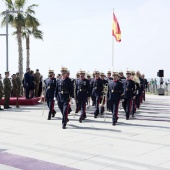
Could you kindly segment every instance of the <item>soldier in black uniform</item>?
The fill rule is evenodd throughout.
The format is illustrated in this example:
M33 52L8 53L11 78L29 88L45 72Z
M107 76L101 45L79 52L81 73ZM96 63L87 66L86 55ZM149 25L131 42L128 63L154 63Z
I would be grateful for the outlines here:
M99 76L99 72L97 70L95 73L95 78L92 82L92 88L93 86L92 95L93 96L95 97L95 107L94 118L98 118L97 117L99 114L99 103L102 95L103 87L103 82Z
M54 77L54 73L53 75L54 71L53 70L49 70L49 78L45 80L46 92L46 98L47 104L49 109L48 120L51 120L51 116L53 117L55 116L54 109L54 99L56 87L56 79Z
M129 120L130 112L131 114L132 105L132 101L135 91L135 84L133 80L131 80L131 72L129 71L126 72L127 77L124 84L124 100L123 105L126 115L126 120Z
M121 70L119 73L119 78L122 82L126 80L126 78Z
M113 81L109 81L108 86L108 98L110 105L110 106L112 113L112 123L114 126L117 122L118 118L118 108L121 97L123 94L123 84L119 81L118 77L118 73L116 72L114 72L113 77L114 78Z
M76 106L75 114L76 112L77 114L79 110L78 105L78 101L76 96L77 92L75 87L74 88L74 98ZM80 76L79 72L76 73L76 78L74 84L75 82L75 86L76 85L79 80Z
M59 108L61 111L63 117L62 120L62 128L65 129L66 127L66 125L68 121L68 117L69 107L70 107L69 102L70 102L73 97L74 99L74 88L70 78L67 77L67 68L63 67L62 67L61 71L62 77L61 79L57 81L56 90L56 96L58 103Z
M90 85L91 93L92 94L93 88L93 82L95 79L95 77L96 71L93 71L93 77L91 79ZM95 106L96 102L96 99L94 95L92 95L91 95L92 105L93 106Z
M109 71L108 70L106 79L109 83L110 80L114 80L113 79L111 76L111 71Z
M89 79L90 87L90 95L92 91L91 90L91 82L92 84L91 77L91 76L88 72L87 77L88 81ZM87 101L87 108L91 107L90 106L90 98L88 98ZM91 95L90 96L91 98Z
M82 71L80 71L80 77L78 82L77 80L76 86L76 90L77 94L76 95L78 103L78 108L81 109L81 114L79 120L80 123L82 123L82 119L83 121L86 117L86 104L87 100L90 96L90 84L89 79L88 81L85 77L85 71L80 70Z
M108 86L108 82L105 78L104 80L105 74L104 73L100 73L100 77L103 82L103 93L101 99L101 103L100 114L102 115L103 114L105 110L104 106L106 101L106 95L108 94L105 94L106 90Z
M142 101L142 97L144 90L144 81L141 77L141 73L138 71L137 70L136 75L139 79L140 81L139 90L139 94L136 96L137 98L136 102L137 100L137 108L139 109Z

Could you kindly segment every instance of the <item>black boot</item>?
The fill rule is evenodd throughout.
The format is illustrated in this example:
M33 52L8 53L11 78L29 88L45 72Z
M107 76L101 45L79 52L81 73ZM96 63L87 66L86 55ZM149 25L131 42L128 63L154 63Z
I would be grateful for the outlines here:
M52 117L55 117L56 112L53 108Z
M47 120L51 120L51 113L49 111L48 118Z

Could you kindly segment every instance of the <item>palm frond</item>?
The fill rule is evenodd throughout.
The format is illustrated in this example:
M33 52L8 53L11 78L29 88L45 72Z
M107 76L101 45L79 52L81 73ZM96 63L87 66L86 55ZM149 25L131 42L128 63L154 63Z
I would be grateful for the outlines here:
M33 34L34 38L43 40L43 32L41 30L35 29L37 30L33 30Z
M26 2L26 0L15 0L15 3L14 4L16 9L19 10L24 7L24 6Z
M32 4L34 5L29 6L26 11L27 14L35 14L35 11L33 9L34 7L38 7L38 5L36 4Z

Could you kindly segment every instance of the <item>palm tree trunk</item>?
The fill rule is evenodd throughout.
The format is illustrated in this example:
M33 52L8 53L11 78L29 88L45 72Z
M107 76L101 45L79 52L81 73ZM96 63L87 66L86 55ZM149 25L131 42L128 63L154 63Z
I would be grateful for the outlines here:
M26 68L29 68L30 66L30 41L29 34L26 38L26 45L27 57L26 64Z
M18 55L19 53L18 62L18 67L20 78L21 81L23 78L23 54L22 41L21 26L18 26L17 28L17 32L18 46Z

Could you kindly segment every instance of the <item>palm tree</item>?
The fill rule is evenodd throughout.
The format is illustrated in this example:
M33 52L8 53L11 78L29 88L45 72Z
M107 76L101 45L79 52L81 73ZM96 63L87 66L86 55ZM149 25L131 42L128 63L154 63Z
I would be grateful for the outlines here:
M20 79L24 78L23 77L23 57L22 40L22 28L24 25L24 18L23 14L19 12L20 13L15 14L13 13L9 13L9 23L12 27L16 28L17 37L18 43L18 55L19 53L18 60L18 67L20 75ZM15 0L14 4L12 1L13 0L5 0L7 6L10 11L15 11L13 10L19 11L23 8L26 2L26 0ZM4 17L3 18L1 25L4 26L6 21L6 13L5 11L0 14Z
M39 21L33 16L35 13L36 12L32 9L35 7L38 7L38 5L34 4L30 6L29 6L26 11L25 14L25 24L22 31L22 38L25 39L26 39L26 54L27 52L26 57L27 55L26 62L26 68L29 68L30 66L30 35L34 35L32 36L37 39L41 39L42 41L43 37L43 32L39 30L38 31L38 26L40 25Z
M42 39L42 32L37 29L38 26L40 25L38 21L35 17L32 16L32 13L34 16L35 12L33 9L33 8L39 6L35 4L33 4L27 8L25 12L21 13L20 12L16 14L12 13L9 13L9 24L16 29L15 34L17 35L18 47L18 55L19 53L18 62L18 68L21 81L23 78L23 56L22 39L23 33L27 30L26 38L27 50L27 56L28 62L27 66L29 66L29 46L30 42L29 35L31 34L36 38ZM13 4L12 0L5 0L5 2L8 8L8 10L12 11L14 10L19 11L25 6L26 0L15 0ZM1 25L4 26L6 22L6 11L5 11L0 14L4 17L3 18Z

